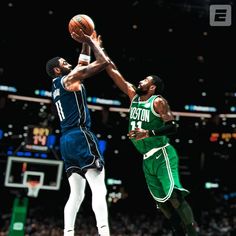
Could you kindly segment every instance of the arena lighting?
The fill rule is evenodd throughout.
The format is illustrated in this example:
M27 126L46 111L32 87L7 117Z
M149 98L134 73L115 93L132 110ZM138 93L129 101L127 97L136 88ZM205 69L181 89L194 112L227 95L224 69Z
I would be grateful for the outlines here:
M235 106L231 106L230 109L231 112L236 112L236 107Z
M122 184L122 180L118 179L108 178L107 180L107 184L110 185L121 185Z
M116 105L120 106L121 104L121 102L117 100L107 99L95 97L88 97L87 100L89 102L95 103L95 104L112 105ZM37 90L34 91L34 94L38 96L47 97L51 97L52 95L52 93L50 91L37 89ZM1 86L0 88L1 90Z
M224 199L227 200L233 199L236 198L236 192L232 192L228 194L224 194Z
M102 155L103 155L105 150L106 150L107 143L106 140L99 140L98 142Z
M8 150L7 153L8 156L14 155L18 157L25 157L40 158L44 159L48 158L48 154L46 153L36 153L28 151L20 151L14 152L10 150Z
M114 112L127 112L128 113L129 112L129 108L121 108L111 107L110 106L109 111Z
M205 113L201 113L185 112L173 112L174 117L175 116L179 116L192 117L196 117L207 118L211 118L212 116L211 114Z
M3 85L0 85L0 91L15 92L13 93L17 92L17 89L15 87Z
M226 92L225 95L227 97L236 97L236 92Z
M212 112L216 112L218 110L214 107L207 106L193 105L186 105L184 106L185 110L196 111Z
M205 185L205 189L219 188L219 184L217 183L210 182L206 182Z
M236 140L236 132L231 133L227 132L229 133L224 132L220 133L221 132L212 132L210 135L210 139L209 137L210 142L218 142L220 140L224 140L222 141L228 142L232 140Z
M219 114L219 117L222 118L236 118L236 114Z
M51 97L52 95L52 93L48 91L44 90L35 90L34 93L36 95L44 97Z
M32 97L24 96L9 94L8 97L9 99L16 100L28 101L41 103L45 103L49 104L51 103L51 99L42 98L38 98ZM213 116L209 113L205 113L183 112L172 111L175 116L194 117L206 118L210 118ZM120 112L127 113L129 112L129 108L114 107L110 107L107 109L111 112ZM222 118L236 118L236 114L219 114L219 117ZM90 109L97 110L103 110L103 106L94 105L88 104L88 106Z
M89 97L88 96L87 101L90 102L97 104L110 105L116 105L120 106L121 104L121 102L117 100L109 99L100 98L96 97Z
M38 98L25 96L15 95L8 95L8 98L14 100L20 100L33 102L46 103L50 104L51 102L51 100L49 99Z

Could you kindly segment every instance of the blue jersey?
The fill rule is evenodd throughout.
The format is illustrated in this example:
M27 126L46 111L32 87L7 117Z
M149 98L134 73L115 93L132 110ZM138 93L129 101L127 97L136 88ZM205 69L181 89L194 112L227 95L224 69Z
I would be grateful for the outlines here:
M71 92L66 90L63 86L63 77L58 77L53 80L52 89L52 94L53 102L55 103L60 121L61 129L62 134L66 131L75 127L85 127L89 129L90 129L91 125L91 119L88 108L86 98L86 93L85 88L83 84L81 86L81 90L79 91Z
M101 168L104 164L104 158L99 147L99 143L97 138L95 134L90 130L91 126L91 119L86 99L86 93L84 85L81 85L81 91L71 92L64 89L63 82L63 77L58 77L53 80L52 89L52 98L54 103L55 103L60 121L62 135L60 139L60 149L67 173L76 172L81 174L81 172L89 168Z

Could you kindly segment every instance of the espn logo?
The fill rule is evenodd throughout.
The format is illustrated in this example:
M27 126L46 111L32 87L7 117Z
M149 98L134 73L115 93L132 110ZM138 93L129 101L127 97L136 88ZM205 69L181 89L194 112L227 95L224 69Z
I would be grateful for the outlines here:
M209 20L210 26L231 26L232 22L232 9L231 5L225 5L221 4L223 5L210 5L210 9Z

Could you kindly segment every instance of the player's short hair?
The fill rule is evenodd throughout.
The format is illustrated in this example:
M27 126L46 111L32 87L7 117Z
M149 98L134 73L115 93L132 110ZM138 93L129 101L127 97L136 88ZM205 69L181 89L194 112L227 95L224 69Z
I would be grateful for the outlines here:
M62 57L56 56L58 57L51 58L51 59L47 61L46 66L46 72L50 77L54 78L55 76L54 70L52 70L56 67L59 67L59 59Z
M163 81L159 76L155 75L150 75L153 79L153 84L156 85L157 88L156 89L155 93L162 94L164 91L164 83Z

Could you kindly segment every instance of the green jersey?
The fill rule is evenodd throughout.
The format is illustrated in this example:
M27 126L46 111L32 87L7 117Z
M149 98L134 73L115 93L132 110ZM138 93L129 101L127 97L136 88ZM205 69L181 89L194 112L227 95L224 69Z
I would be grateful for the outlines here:
M136 127L141 128L147 130L157 129L163 126L164 126L164 121L161 119L159 114L155 112L153 105L154 100L158 97L158 95L154 95L150 97L147 101L140 101L138 95L136 95L133 99L130 106L129 115L129 125L128 127L129 131L135 129ZM151 150L151 149L161 147L168 143L169 140L167 136L155 136L151 137L139 140L131 139L131 140L138 151L142 154L144 154Z

